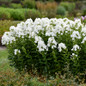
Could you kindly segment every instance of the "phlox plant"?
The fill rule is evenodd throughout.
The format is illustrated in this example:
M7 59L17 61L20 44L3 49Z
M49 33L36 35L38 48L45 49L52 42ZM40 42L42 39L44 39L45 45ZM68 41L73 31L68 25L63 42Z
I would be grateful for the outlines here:
M33 21L32 19L28 19L24 22L19 23L17 26L18 27L11 26L9 32L5 32L2 38L2 44L7 46L9 54L8 59L9 57L10 63L10 64L20 71L24 70L28 72L29 74L30 72L34 73L36 70L39 75L51 75L51 76L55 75L56 71L58 74L59 70L63 75L64 71L65 65L69 64L69 68L71 72L75 75L78 73L84 73L86 68L86 25L81 24L81 20L77 19L74 21L70 20L66 18L61 19L61 18L58 19L54 18L50 19L46 18L37 18Z

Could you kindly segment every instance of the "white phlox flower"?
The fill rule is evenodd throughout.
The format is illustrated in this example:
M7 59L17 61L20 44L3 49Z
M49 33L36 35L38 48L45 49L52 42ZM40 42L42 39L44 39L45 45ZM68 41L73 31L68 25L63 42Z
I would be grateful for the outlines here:
M47 46L50 47L50 45L52 49L57 47L57 43L54 38L55 37L51 37L48 39L48 43Z
M85 36L81 43L85 43L86 39L86 38Z
M50 20L47 18L43 18L41 19L42 23L42 26L45 27L48 25L50 25Z
M7 46L10 42L11 43L16 40L15 37L14 38L10 32L5 32L3 36L2 35L2 40L1 41L3 45L7 44Z
M55 28L57 31L55 32L59 34L64 32L64 28L62 26L58 25L56 25Z
M79 45L75 44L71 50L74 51L76 51L80 49Z
M86 33L86 24L83 28L82 26L81 33L82 31L85 35Z
M77 59L78 55L74 53L72 53L71 58L73 60L78 59L78 57Z
M74 53L73 52L71 56L77 56L75 57L79 56Z
M62 50L62 49L66 49L66 45L63 43L59 43L58 45L58 49L60 53Z
M75 40L75 38L80 39L81 37L80 33L77 31L73 31L73 33L71 35L72 40Z
M17 55L19 53L20 55L21 51L19 49L15 49L14 51L14 55Z
M45 45L44 41L40 40L41 41L38 41L37 49L38 48L40 52L46 50L48 50L46 45Z
M30 17L30 19L27 19L25 23L27 26L32 26L33 25L33 21Z
M22 22L16 25L18 26L14 27L16 26L12 26L11 25L10 30L9 32L5 32L3 36L2 37L2 41L1 41L3 45L9 45L7 44L12 43L16 41L18 37L19 38L24 39L26 36L29 39L33 38L34 39L34 43L38 44L37 45L38 50L41 51L48 50L48 47L51 47L53 49L57 47L57 41L59 41L59 38L56 42L55 37L64 37L60 35L67 34L69 33L69 35L72 39L73 40L75 41L75 39L81 39L83 36L84 38L81 43L84 43L86 39L85 37L86 35L86 25L84 26L81 22L81 20L78 20L78 19L74 21L70 20L67 18L62 18L64 19L60 18L59 19L55 18L50 18L52 19L46 18L37 18L33 21L32 19L28 19L24 22ZM64 43L62 44L61 42L59 45L59 52L63 51L61 50L63 49L67 48L66 47ZM44 43L45 40L42 39L42 36L45 37L49 38L48 39L47 44ZM74 31L76 30L80 29L79 30L81 31ZM76 29L73 29L74 28Z
M37 43L43 39L39 36L35 36L35 43Z
M57 30L58 29L55 29L52 25L48 26L50 25L46 26L46 31L45 36L56 36Z

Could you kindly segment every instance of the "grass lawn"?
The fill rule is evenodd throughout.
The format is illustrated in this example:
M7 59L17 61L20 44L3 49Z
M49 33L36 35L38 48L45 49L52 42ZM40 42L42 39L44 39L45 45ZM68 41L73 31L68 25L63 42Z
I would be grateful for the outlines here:
M9 66L9 62L7 58L8 54L7 50L6 49L4 50L0 50L0 72L3 71L7 71L5 70L12 68Z

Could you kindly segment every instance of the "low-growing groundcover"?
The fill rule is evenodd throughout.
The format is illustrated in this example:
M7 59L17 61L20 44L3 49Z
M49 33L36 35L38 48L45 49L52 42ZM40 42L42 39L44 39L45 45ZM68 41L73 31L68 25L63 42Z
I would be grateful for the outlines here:
M71 74L76 75L79 73L84 73L85 75L86 69L86 26L81 23L81 20L78 19L74 21L70 20L66 18L61 19L51 18L53 19L43 18L37 18L33 23L32 19L29 19L25 22L21 22L21 23L16 26L18 27L11 26L9 32L5 32L2 38L2 44L7 46L9 54L8 58L9 58L11 66L13 66L20 71L25 71L29 73L35 73L35 71L40 75L45 75L49 77L50 76L55 76L55 73L61 72L61 74L64 74L65 72L64 67L65 69L65 66L69 65L69 70L73 73Z

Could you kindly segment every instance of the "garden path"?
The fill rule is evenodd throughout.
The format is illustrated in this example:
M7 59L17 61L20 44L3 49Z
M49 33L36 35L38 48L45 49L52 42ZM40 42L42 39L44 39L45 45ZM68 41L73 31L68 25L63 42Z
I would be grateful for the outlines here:
M1 46L0 45L0 50L5 50L6 48L7 47Z

